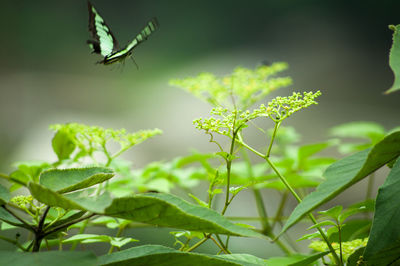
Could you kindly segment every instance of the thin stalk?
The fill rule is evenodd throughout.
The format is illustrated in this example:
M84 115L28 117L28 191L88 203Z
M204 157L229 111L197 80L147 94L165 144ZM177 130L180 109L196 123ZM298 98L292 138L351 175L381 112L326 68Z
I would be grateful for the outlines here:
M288 195L287 191L285 191L282 196L281 199L278 209L275 216L272 224L271 227L274 228L277 223L278 223L279 219L282 215L285 204L288 197Z
M60 225L44 233L43 236L44 237L54 233L58 231L66 228L72 225L91 218L97 214L93 213L84 217L82 217L73 221Z
M211 235L210 238L220 249L221 250L226 254L232 254L223 243L223 242L217 234L216 236L218 240L217 242Z
M82 225L79 230L79 234L83 234L87 226L89 221L87 220L86 219ZM74 241L76 242L73 242L70 248L71 251L75 250L78 244L78 241Z
M192 251L201 245L209 239L211 235L206 235L206 236L191 247L190 248L186 250L186 252L190 252Z
M269 157L270 155L270 154L272 147L273 144L276 136L277 131L281 123L282 122L276 122L274 126L273 134L272 135L269 146L267 150L266 157Z
M120 237L125 228L125 226L121 226L121 228L120 226L117 232L116 237ZM111 254L113 251L115 247L116 246L111 245L110 250L109 248L108 254Z
M366 196L365 200L367 200L372 198L372 194L374 185L375 174L373 172L368 178L368 182Z
M272 230L272 229L268 221L268 216L263 200L262 196L259 190L259 189L254 188L252 189L255 200L258 213L261 219L261 223L262 229L263 234L268 235ZM242 155L244 158L247 166L247 170L249 177L254 178L254 174L249 156L248 155L247 151L242 149Z

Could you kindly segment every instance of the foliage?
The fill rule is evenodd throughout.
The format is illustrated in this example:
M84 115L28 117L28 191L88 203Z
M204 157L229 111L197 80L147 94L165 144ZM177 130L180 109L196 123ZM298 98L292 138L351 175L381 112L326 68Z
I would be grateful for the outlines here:
M18 252L0 251L0 265L29 265L63 264L102 265L186 265L189 260L191 265L322 265L395 265L400 259L400 230L397 197L399 190L398 181L400 173L400 128L387 131L381 125L371 122L355 122L337 126L330 130L334 138L318 143L300 144L300 135L291 127L283 126L287 118L294 116L296 112L314 109L321 92L295 92L288 96L279 96L266 101L265 97L271 92L291 84L291 78L276 76L288 66L284 63L276 63L269 66L262 65L253 69L238 67L229 75L220 78L210 73L202 73L195 77L171 80L170 84L180 87L211 105L210 117L194 119L195 127L206 134L217 149L212 153L193 152L189 155L175 158L169 161L153 162L140 169L133 169L131 162L121 157L126 151L162 132L158 129L128 133L125 129L117 130L74 123L53 125L49 128L55 132L51 145L57 158L55 162L33 161L14 163L15 171L9 174L1 174L0 201L1 239L13 245ZM257 238L261 241L273 240L285 255L280 257L260 258L233 250L230 240L236 237ZM173 247L141 244L141 237L126 233L126 229L135 227L171 228L170 237L174 243ZM317 209L366 177L370 180L364 201L346 206L337 205L325 210ZM304 234L298 241L311 241L309 255L296 252L298 245L285 235L288 229L307 218L312 222L308 229L314 232ZM254 204L247 207L257 210L257 217L229 217L225 214L240 198L244 190L254 195ZM374 172L386 166L390 169L386 181L379 189L376 200L370 196ZM79 247L90 248L91 243L102 243L110 248L108 253L97 256L90 252L74 251ZM267 202L277 210L273 215L268 214L264 191L274 191L279 196L277 202ZM348 156L338 160L320 154L332 147ZM206 242L210 242L216 250L214 254L201 254L194 251ZM400 60L396 55L397 34L396 30L390 59L393 71ZM94 226L117 230L115 234L87 232ZM248 133L254 128L263 140L254 143ZM299 203L293 211L288 203L289 196L295 198ZM265 118L267 122L260 128L254 122ZM8 237L10 230L18 231L15 238ZM60 251L43 251L56 248ZM258 223L249 224L252 219Z

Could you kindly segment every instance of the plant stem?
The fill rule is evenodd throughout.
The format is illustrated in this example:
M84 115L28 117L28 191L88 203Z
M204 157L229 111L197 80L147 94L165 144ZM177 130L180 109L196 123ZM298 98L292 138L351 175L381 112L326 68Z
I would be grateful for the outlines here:
M224 215L230 203L229 196L230 195L229 191L230 185L231 169L232 159L237 133L239 129L237 129L233 131L231 144L230 146L229 157L226 159L227 177L226 194L224 207L221 213L223 215Z
M278 176L279 178L284 184L288 190L289 190L299 203L303 202L302 201L301 199L287 181L285 177L283 177L275 166L269 159L270 158L266 157L264 158ZM333 256L337 265L343 265L340 260L328 239L328 238L324 231L319 227L317 227L317 229L326 243L329 248L329 249ZM318 224L311 212L307 214L311 220L314 224Z
M338 225L338 230L339 242L340 256L340 260L343 266L343 255L342 246L342 242L341 227L339 223Z
M5 206L7 205L5 205L0 206L4 209L14 217L22 223L24 224L24 227L33 232L35 232L35 228L29 224L27 222L17 215L12 211Z

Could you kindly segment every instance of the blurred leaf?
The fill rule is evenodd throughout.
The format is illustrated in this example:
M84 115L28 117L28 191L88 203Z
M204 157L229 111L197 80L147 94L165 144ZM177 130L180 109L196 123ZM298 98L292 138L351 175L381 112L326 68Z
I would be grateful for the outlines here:
M52 169L45 171L41 173L39 182L41 185L59 193L65 193L89 187L105 181L113 177L115 175L111 169L103 167L89 167L87 168L58 169Z
M27 266L25 265L34 266L68 266L72 265L77 266L94 266L98 265L97 257L91 252L64 251L52 251L31 253L27 252L25 253L9 251L0 251L0 265Z
M371 220L367 219L355 219L357 220L353 220L347 221L341 229L341 239L343 242L355 240L353 239L360 239L368 237L369 233L369 230L371 226ZM337 233L333 233L328 239L332 242L339 242L339 236Z
M50 164L46 162L40 161L28 161L24 162L18 162L13 165L18 168L18 169L10 174L11 177L20 181L26 184L30 181L38 182L40 173L45 169L49 168ZM18 184L14 184L10 189L10 191L14 191L22 186Z
M391 93L400 89L400 32L399 34L400 29L400 25L390 25L389 28L394 31L393 36L393 43L390 51L389 60L389 64L394 74L394 82L391 88L386 91L385 94L387 94Z
M112 237L107 235L87 234L78 234L66 239L63 240L63 243L70 243L77 242L85 244L102 242L109 243L113 246L120 248L125 245L131 242L135 242L138 241L138 240L127 237Z
M375 200L371 199L368 199L368 200L358 203L354 204L350 206L346 209L339 215L339 219L340 223L342 223L349 217L356 214L360 213L364 213L373 212L374 210Z
M368 139L374 144L375 144L383 139L385 135L385 130L380 124L373 122L356 121L358 122L353 122L347 123L334 127L329 132L334 136L340 137Z
M11 198L11 196L9 190L0 184L0 205L4 205L4 204L8 203Z
M376 208L369 239L364 255L365 259L367 260L393 244L400 239L400 215L398 201L400 190L400 159L397 160L384 183L379 189L376 201Z
M305 234L301 237L295 241L310 240L308 239L322 238L320 232L318 231L313 232L315 233ZM321 230L325 231L324 229Z
M363 265L358 263L360 260L362 256L365 249L365 247L362 247L358 249L351 254L347 260L347 266L358 266Z
M327 234L328 238L333 234L338 232L338 228L336 227L331 227L327 230Z
M356 183L400 155L400 132L395 132L385 138L372 148L374 149L362 151L347 157L331 165L325 172L326 181L320 184L315 191L306 196L300 204L295 209L292 213L282 229L280 235L293 225L305 215L322 204L328 201L352 185Z
M11 225L18 227L23 227L29 229L29 227L22 223L8 212L7 212L4 208L0 207L0 220L5 222Z
M325 149L333 145L335 143L332 141L330 142L316 143L314 144L304 145L298 148L298 158L300 162Z
M143 245L145 246L134 247L107 255L99 256L99 265L128 265L132 266L139 265L143 266L146 265L156 265L160 266L175 265L187 265L188 263L192 266L239 266L237 265L250 266L265 265L265 263L261 264L256 264L264 260L259 259L257 260L254 256L248 255L244 255L240 257L219 256L195 253L181 252L167 247L156 245Z
M281 266L285 265L292 266L306 266L313 265L312 263L316 261L326 255L329 254L329 250L328 252L322 252L310 255L298 254L291 255L287 257L276 257L267 259L267 265L270 266Z
M57 156L59 161L66 159L70 158L69 157L75 149L76 145L75 144L71 139L68 133L62 130L58 130L54 136L52 140L52 147Z

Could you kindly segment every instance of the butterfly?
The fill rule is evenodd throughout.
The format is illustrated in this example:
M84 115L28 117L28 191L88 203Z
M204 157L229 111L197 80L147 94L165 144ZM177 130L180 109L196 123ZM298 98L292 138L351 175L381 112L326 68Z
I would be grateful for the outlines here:
M89 30L92 36L92 39L87 41L93 53L101 54L105 58L97 63L108 65L118 62L121 62L132 55L134 48L146 40L159 27L158 22L156 18L152 18L146 25L143 29L130 43L123 48L119 50L119 45L114 35L104 20L99 14L91 3L88 0L89 20Z

